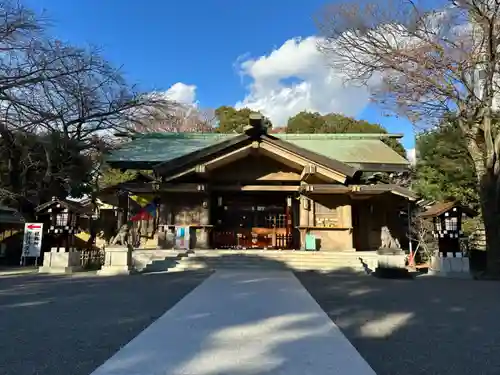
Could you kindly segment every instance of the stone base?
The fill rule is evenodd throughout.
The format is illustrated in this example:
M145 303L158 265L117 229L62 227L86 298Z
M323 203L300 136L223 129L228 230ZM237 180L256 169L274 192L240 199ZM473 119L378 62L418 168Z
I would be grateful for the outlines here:
M38 268L40 273L65 274L76 272L82 270L79 251L74 251L72 252L48 252L44 253L44 258L42 267Z
M404 278L410 276L406 267L406 256L404 252L400 249L384 249L386 248L377 250L377 267L375 270L375 274L380 277L389 278Z
M431 258L431 265L428 272L429 275L444 277L459 278L468 278L472 277L470 271L469 258L465 257L441 257L435 256Z
M40 273L53 274L70 274L81 271L83 269L80 267L45 267L43 266L38 269L39 274Z
M109 247L105 249L105 260L104 264L97 274L102 276L123 275L127 275L131 273L131 251L128 247L116 246L114 247Z
M405 255L405 253L402 249L396 248L381 248L377 249L377 254L380 255Z
M102 276L111 276L124 275L128 275L132 274L132 271L130 267L125 266L119 267L121 266L104 266L99 270L97 271L97 275Z
M386 251L388 252L378 253L378 268L387 268L406 269L406 255L401 251Z

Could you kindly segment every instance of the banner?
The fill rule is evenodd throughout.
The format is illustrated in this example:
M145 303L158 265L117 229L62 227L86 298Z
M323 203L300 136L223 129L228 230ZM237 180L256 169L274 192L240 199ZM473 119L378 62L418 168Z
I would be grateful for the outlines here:
M40 257L42 241L43 229L43 223L25 223L23 243L22 258L31 257Z
M148 220L155 217L157 209L157 205L154 201L149 203L146 206L139 210L140 211L129 219L129 222L131 222L143 220Z

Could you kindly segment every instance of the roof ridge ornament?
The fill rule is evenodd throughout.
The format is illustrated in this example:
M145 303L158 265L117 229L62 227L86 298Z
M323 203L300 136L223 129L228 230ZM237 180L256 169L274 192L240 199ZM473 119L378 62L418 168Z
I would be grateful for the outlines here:
M262 135L266 134L269 127L269 120L259 113L249 113L249 125L245 126L244 130L247 135L255 137L259 137Z

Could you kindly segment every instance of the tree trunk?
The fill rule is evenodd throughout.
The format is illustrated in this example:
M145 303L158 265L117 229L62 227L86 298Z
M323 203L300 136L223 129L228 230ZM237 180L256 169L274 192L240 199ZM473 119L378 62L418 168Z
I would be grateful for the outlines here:
M500 211L496 197L498 193L496 185L496 178L490 178L494 176L490 176L488 172L483 178L480 189L481 205L481 211L485 229L487 252L487 271L489 275L500 276Z
M474 139L470 138L467 145L475 167L481 204L481 213L485 229L487 256L487 272L492 276L500 276L500 216L499 193L499 177L495 171L494 167L487 168L485 161L485 156L482 150Z

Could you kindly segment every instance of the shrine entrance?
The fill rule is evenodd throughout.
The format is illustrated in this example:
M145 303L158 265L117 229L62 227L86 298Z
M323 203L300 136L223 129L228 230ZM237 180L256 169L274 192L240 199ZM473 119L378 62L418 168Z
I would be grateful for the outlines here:
M289 193L279 192L229 192L219 193L215 192L212 196L211 209L211 222L214 227L212 233L212 247L218 249L291 249L295 247L300 239L296 229L299 217L298 212L299 208L298 203Z

